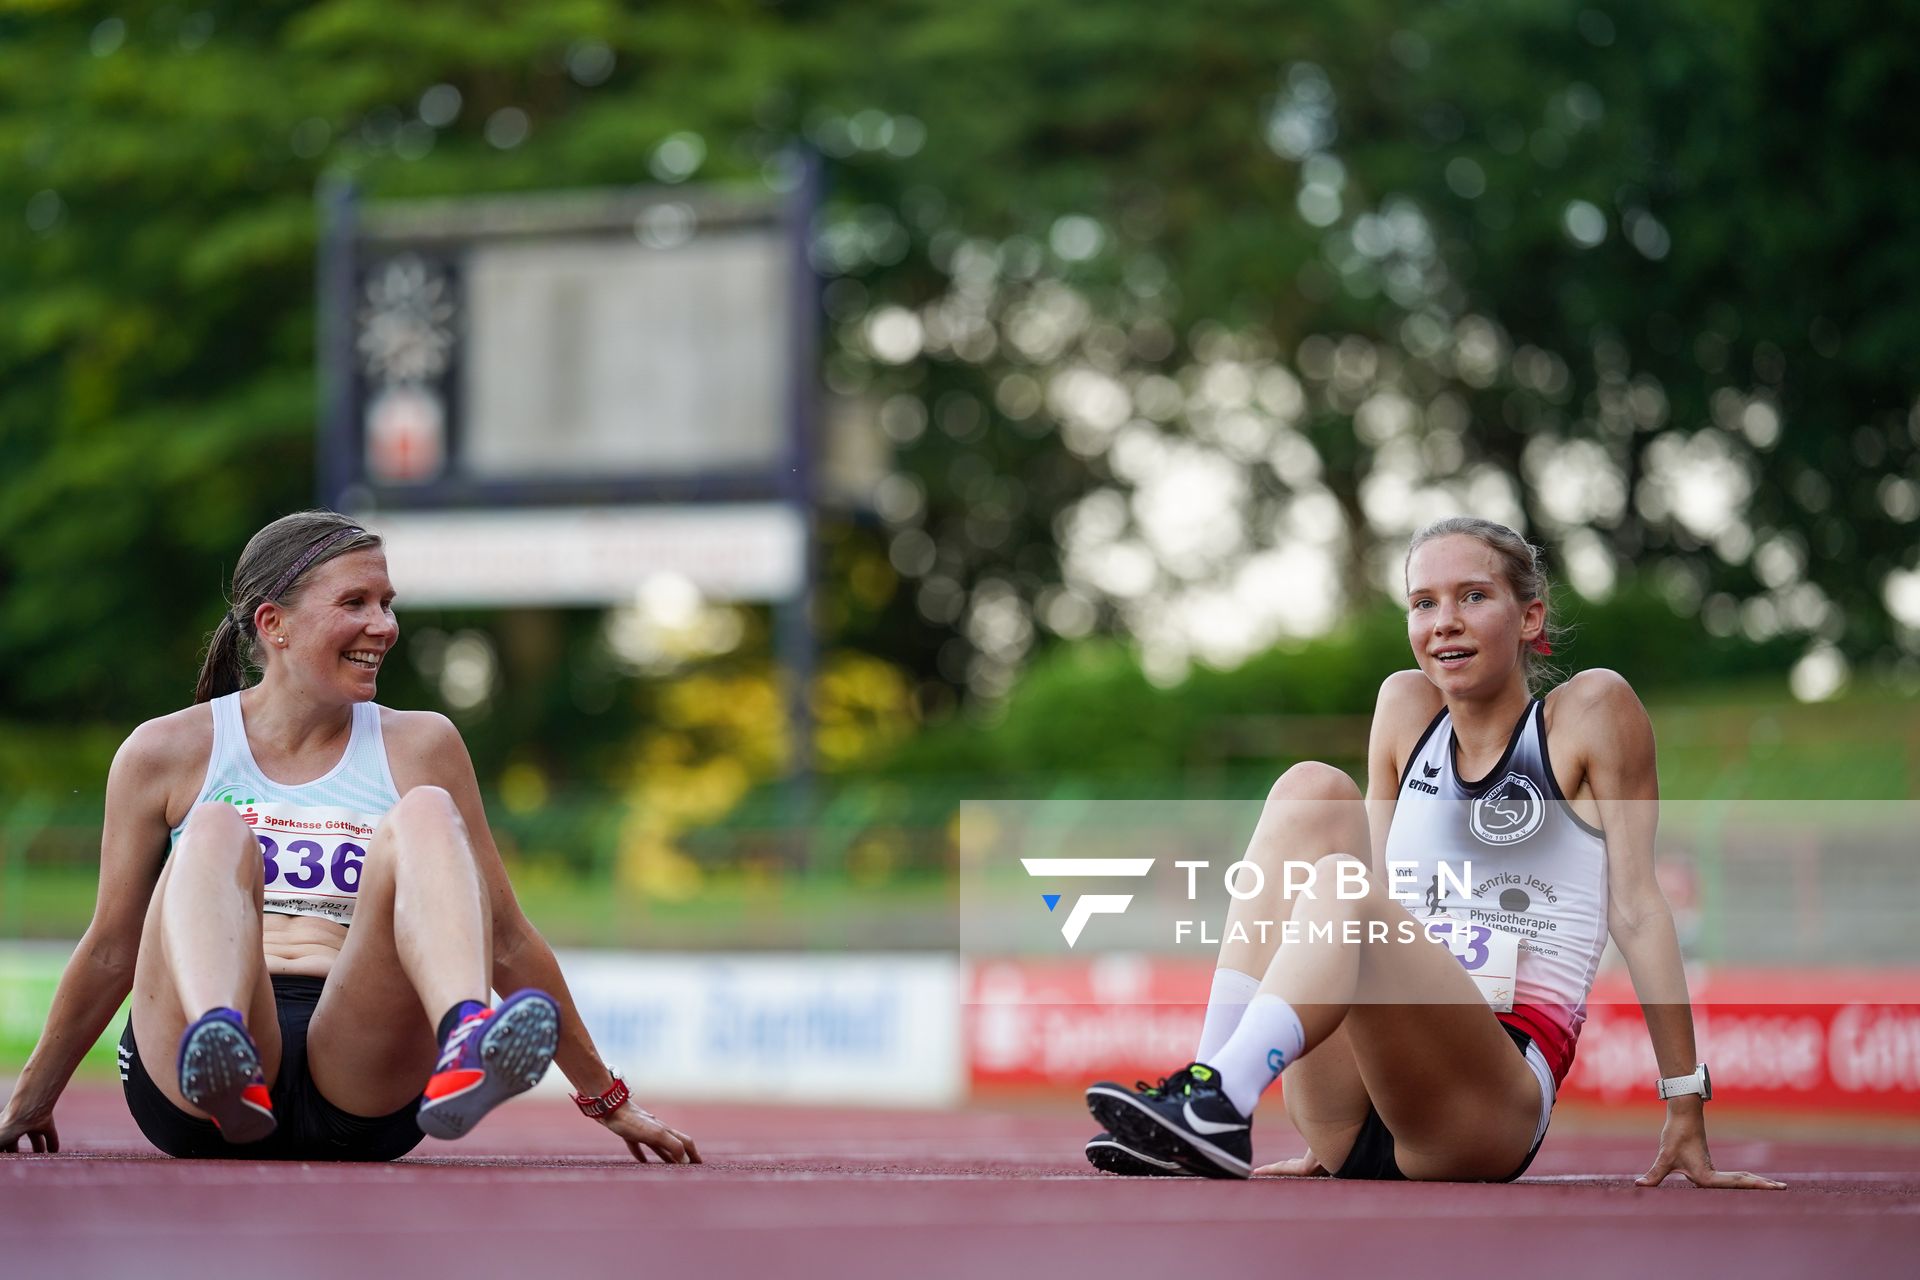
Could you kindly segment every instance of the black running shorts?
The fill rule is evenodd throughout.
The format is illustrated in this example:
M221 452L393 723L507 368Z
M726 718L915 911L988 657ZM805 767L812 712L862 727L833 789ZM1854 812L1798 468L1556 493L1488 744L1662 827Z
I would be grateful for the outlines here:
M278 1128L265 1141L244 1145L228 1144L210 1121L190 1115L172 1103L152 1080L140 1059L130 1019L120 1040L121 1075L129 1109L146 1138L163 1153L177 1157L333 1161L390 1161L407 1153L425 1137L415 1122L417 1101L385 1117L371 1118L350 1115L324 1098L312 1081L307 1060L308 1025L324 985L323 978L277 975L271 977L283 1045L279 1072L269 1088Z
M1395 1159L1394 1139L1375 1108L1370 1105L1367 1116L1351 1150L1339 1169L1333 1172L1334 1178L1361 1180L1406 1180ZM1533 1041L1526 1033L1504 1022L1502 1026L1523 1056ZM1500 1181L1511 1182L1523 1175L1537 1154L1540 1144L1536 1143L1516 1169Z

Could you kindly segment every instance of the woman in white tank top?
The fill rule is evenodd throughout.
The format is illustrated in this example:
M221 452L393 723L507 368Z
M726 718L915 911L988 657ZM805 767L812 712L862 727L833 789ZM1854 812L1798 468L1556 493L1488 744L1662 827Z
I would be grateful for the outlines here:
M1231 905L1196 1060L1155 1087L1091 1086L1087 1102L1104 1129L1087 1147L1095 1167L1123 1173L1248 1177L1252 1114L1262 1091L1285 1072L1285 1109L1311 1150L1304 1157L1267 1166L1258 1173L1381 1179L1503 1181L1519 1177L1537 1152L1575 1045L1595 964L1609 932L1625 957L1643 1001L1668 1103L1656 1159L1639 1183L1652 1186L1676 1170L1703 1187L1781 1187L1757 1175L1714 1170L1708 1151L1689 1003L1675 927L1652 871L1657 798L1652 728L1633 690L1614 672L1584 671L1537 701L1530 691L1539 656L1550 653L1547 587L1533 548L1509 529L1486 521L1455 517L1416 534L1406 559L1408 636L1418 666L1383 683L1371 731L1365 796L1343 772L1320 763L1294 766L1273 787L1244 858L1263 869L1265 890ZM1287 895L1289 863L1297 886L1310 866L1317 890Z
M487 826L471 761L454 725L437 713L392 711L373 703L378 675L400 636L381 540L337 513L314 510L284 517L254 535L235 566L232 607L213 635L193 706L139 726L119 750L108 779L99 897L93 920L61 979L44 1031L0 1117L0 1151L59 1149L53 1106L76 1066L131 990L133 1012L120 1046L129 1107L150 1141L172 1155L302 1159L394 1159L426 1136L455 1138L556 1063L578 1091L575 1101L641 1159L698 1162L695 1142L642 1110L595 1052L550 948L522 914Z

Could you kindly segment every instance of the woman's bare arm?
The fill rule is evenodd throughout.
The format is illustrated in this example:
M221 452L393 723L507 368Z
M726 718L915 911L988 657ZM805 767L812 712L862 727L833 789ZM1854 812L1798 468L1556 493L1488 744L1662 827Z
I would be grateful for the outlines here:
M1370 729L1365 801L1371 847L1371 873L1391 890L1392 882L1386 878L1385 849L1400 785L1400 774L1415 741L1444 703L1438 689L1417 668L1394 672L1381 685Z
M145 912L161 869L168 836L166 809L169 782L183 732L170 718L141 725L117 751L108 777L98 893L93 917L59 981L44 1029L0 1115L0 1152L14 1152L24 1137L34 1151L58 1151L58 1136L52 1119L55 1104L88 1050L96 1043L131 989Z
M1610 933L1625 960L1643 1010L1661 1077L1692 1074L1697 1060L1685 970L1671 911L1656 880L1654 854L1658 817L1658 785L1653 731L1647 713L1628 683L1614 671L1590 670L1571 679L1561 692L1556 718L1567 728L1573 757L1599 804L1607 851ZM1777 1188L1784 1185L1750 1173L1715 1171L1706 1144L1703 1100L1695 1094L1670 1098L1658 1156L1640 1185L1655 1185L1676 1169L1700 1187Z

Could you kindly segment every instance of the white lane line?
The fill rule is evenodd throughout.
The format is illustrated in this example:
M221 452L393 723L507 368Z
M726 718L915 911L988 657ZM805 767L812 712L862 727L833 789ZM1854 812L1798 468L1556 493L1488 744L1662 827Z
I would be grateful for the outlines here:
M1830 1182L1859 1181L1898 1183L1903 1182L1920 1183L1920 1171L1790 1171L1760 1170L1763 1176L1776 1180L1798 1179ZM1615 1171L1606 1173L1543 1175L1525 1174L1519 1181L1523 1183L1613 1181L1624 1180L1631 1182L1638 1174ZM1677 1172L1669 1176L1668 1183L1683 1183L1687 1180Z

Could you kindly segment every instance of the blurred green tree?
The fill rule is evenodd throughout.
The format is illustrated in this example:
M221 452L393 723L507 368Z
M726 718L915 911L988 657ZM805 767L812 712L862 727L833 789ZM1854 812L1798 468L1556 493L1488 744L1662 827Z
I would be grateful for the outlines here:
M908 29L839 96L847 113L816 133L915 238L903 264L871 208L857 213L846 275L863 286L839 348L884 400L925 504L906 503L893 538L948 675L993 693L1043 634L1115 626L1140 638L1159 678L1176 678L1194 657L1228 666L1280 636L1325 625L1318 599L1363 603L1393 582L1406 532L1460 508L1525 524L1584 592L1602 599L1622 576L1641 572L1717 636L1788 637L1827 660L1809 669L1808 694L1831 688L1841 652L1914 677L1920 669L1920 586L1911 533L1920 511L1920 390L1898 336L1911 326L1919 260L1901 242L1920 197L1899 72L1920 6L1839 4L1812 15L1785 3L1370 3L1045 6L1028 0L987 0L964 8L906 4L885 11ZM909 166L872 165L840 135L864 100L924 121L929 145ZM1032 542L981 534L980 500L1002 506L1038 495L1067 590L1042 580ZM1306 543L1333 572L1285 562L1278 549ZM1031 626L1009 624L1008 591L1033 605Z
M1524 521L1593 595L1637 570L1717 631L1796 636L1911 667L1917 645L1910 524L1920 513L1909 333L1920 263L1901 243L1920 195L1898 76L1916 4L1685 3L1200 3L695 2L275 2L15 4L0 16L0 416L0 704L11 717L125 721L183 700L218 584L248 531L311 495L313 187L324 174L351 175L372 197L645 181L668 137L699 138L703 180L774 176L796 138L829 156L834 198L815 245L833 331L824 375L844 413L870 416L896 447L900 473L865 516L828 521L829 622L838 641L905 662L936 712L957 686L996 696L1046 637L1118 629L1142 638L1159 679L1327 624L1326 602L1364 603L1392 574L1395 541L1424 516L1465 505Z

